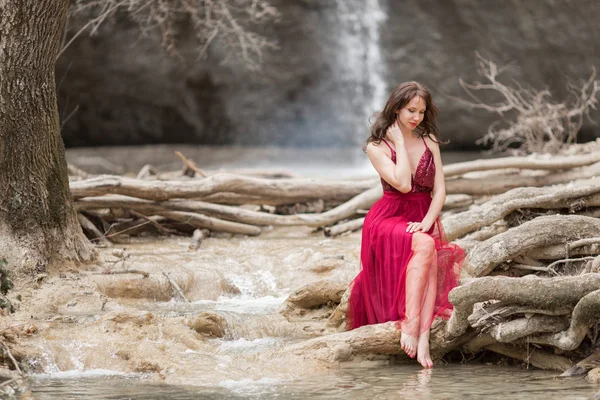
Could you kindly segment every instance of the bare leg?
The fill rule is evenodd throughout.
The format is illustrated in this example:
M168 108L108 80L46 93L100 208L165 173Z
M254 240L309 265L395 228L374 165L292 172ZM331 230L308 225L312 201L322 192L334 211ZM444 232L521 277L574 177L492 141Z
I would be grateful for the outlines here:
M420 331L420 323L421 309L424 298L424 292L429 276L429 269L432 263L432 259L435 249L433 241L428 235L421 233L414 233L412 240L412 247L413 255L407 267L406 278L406 314L405 319L401 324L401 346L407 355L414 358L417 353L418 339Z
M418 339L418 347L417 351L418 355L417 359L424 368L433 368L433 362L431 359L429 348L429 340L430 332L429 328L434 310L437 291L437 256L434 251L434 255L429 270L428 283L424 294L425 298L421 312L420 325L419 331L423 332Z

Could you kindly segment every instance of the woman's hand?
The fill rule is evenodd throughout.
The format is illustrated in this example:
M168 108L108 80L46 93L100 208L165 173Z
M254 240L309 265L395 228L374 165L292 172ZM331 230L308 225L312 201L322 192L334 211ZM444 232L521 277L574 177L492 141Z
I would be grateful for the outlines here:
M396 144L403 144L404 142L404 138L401 131L400 126L399 128L398 124L396 120L387 130L387 135L390 139L390 140Z
M432 224L428 224L423 222L409 222L407 227L406 232L412 233L417 232L428 232L431 228Z

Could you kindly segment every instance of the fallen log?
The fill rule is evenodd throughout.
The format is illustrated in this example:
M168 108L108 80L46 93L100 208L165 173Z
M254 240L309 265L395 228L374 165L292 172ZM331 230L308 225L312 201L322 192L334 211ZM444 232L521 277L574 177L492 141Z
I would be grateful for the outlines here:
M600 174L600 162L588 166L562 172L538 174L533 176L529 175L518 174L503 176L495 176L492 180L488 177L475 179L463 178L448 179L446 182L446 192L449 194L465 194L481 196L484 195L491 195L504 193L511 189L522 187L537 187L554 185L559 184L596 177Z
M109 195L98 197L88 197L79 199L74 202L75 209L81 211L86 210L110 208L119 208L130 209L146 213L159 213L163 211L182 211L193 212L246 224L264 226L272 225L277 226L304 226L319 227L333 224L338 221L353 216L358 210L370 208L382 195L382 188L378 186L359 194L341 205L328 211L317 214L299 214L286 216L254 211L232 206L220 205L200 201L188 200L172 200L159 202L118 195Z
M459 163L449 164L444 167L444 176L447 178L465 174L469 172L511 168L526 169L553 170L560 170L576 168L600 162L600 152L594 152L589 154L581 155L542 157L534 155L523 157L506 157L490 159L482 159Z
M148 181L116 176L105 175L85 180L73 182L70 186L73 197L78 198L90 196L98 196L106 194L118 194L151 200L162 201L174 198L199 198L222 192L261 197L264 204L273 204L271 199L284 200L287 204L309 201L318 198L343 202L375 186L377 182L373 180L357 181L333 181L309 179L268 179L228 174L219 174L205 178L186 181Z

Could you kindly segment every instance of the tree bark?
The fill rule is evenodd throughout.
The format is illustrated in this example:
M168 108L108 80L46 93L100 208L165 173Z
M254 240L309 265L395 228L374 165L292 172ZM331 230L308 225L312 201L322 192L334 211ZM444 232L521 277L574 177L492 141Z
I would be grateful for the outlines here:
M22 1L0 1L0 125L0 258L5 258L14 267L41 271L53 259L87 260L93 257L94 250L83 234L71 202L64 146L60 133L55 82L54 67L69 0L20 0Z

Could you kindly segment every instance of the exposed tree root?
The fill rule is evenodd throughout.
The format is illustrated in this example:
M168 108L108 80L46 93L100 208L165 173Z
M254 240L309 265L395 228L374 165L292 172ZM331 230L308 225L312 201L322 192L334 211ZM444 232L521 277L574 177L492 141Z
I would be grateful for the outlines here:
M535 336L530 338L530 342L549 345L557 347L563 350L574 350L579 346L587 333L591 324L596 323L600 317L600 286L597 286L599 289L585 295L581 299L574 308L569 329L558 333ZM584 274L583 279L587 278Z
M493 300L498 300L506 304L534 307L546 310L554 308L574 307L585 295L600 289L600 274L587 274L582 276L547 278L531 278L485 277L472 280L454 289L450 293L449 298L455 308L448 324L448 332L451 337L456 337L465 333L469 326L468 318L473 312L473 306L477 303ZM586 316L595 310L582 314ZM587 308L582 310L587 312Z
M527 187L513 189L488 201L480 206L473 206L467 211L444 218L443 223L448 240L453 240L483 227L488 226L500 220L515 210L527 208L538 208L550 209L569 208L583 201L585 206L595 206L600 205L600 178L580 183L577 187L567 186L561 186L554 189Z
M541 369L561 371L567 371L572 365L571 361L564 357L551 354L539 349L531 348L528 352L527 348L523 348L512 345L496 343L498 344L487 345L485 348L494 352L500 354L517 359Z
M464 267L471 276L478 277L488 275L499 264L523 254L533 249L576 240L585 237L595 237L600 235L600 220L589 217L573 215L556 215L539 217L491 238L474 246L470 251L466 260Z

